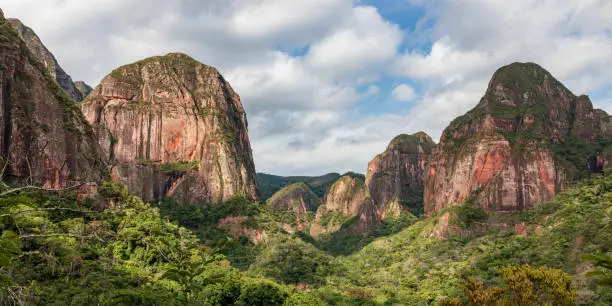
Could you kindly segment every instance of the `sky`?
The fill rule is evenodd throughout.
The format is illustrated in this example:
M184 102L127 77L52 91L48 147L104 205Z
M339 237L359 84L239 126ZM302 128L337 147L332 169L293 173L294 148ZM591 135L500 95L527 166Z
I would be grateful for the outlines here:
M283 175L316 175L332 172L354 171L364 173L370 160L385 149L390 140L398 134L425 131L436 141L450 121L474 107L483 95L491 76L498 67L515 62L536 62L549 71L576 94L588 94L595 106L612 113L612 1L602 0L298 0L0 0L0 5L6 16L18 18L35 31L74 80L83 80L94 86L114 68L146 57L174 52L183 52L206 64L216 67L239 94L248 116L250 138L257 171Z

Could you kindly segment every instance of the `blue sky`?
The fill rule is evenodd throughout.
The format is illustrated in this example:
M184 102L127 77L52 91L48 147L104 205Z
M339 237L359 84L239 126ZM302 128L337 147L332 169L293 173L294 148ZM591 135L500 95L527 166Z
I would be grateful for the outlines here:
M303 175L350 171L365 172L368 163L396 134L426 131L436 140L448 123L477 104L485 89L490 77L497 68L515 61L536 62L551 72L576 94L589 94L595 106L612 112L612 1L600 0L235 0L90 0L86 6L82 0L0 0L0 6L8 17L17 17L36 31L64 68L76 80L85 80L93 86L115 67L150 56L174 52L184 52L204 63L217 67L240 95L248 115L250 136L257 170L282 175Z

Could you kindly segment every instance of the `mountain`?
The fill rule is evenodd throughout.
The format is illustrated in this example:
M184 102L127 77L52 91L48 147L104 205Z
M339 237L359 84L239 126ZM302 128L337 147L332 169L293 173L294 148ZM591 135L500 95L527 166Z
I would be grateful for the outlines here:
M118 68L104 78L80 105L86 119L93 125L99 142L112 163L112 174L114 179L125 183L130 191L149 201L171 196L179 202L188 204L205 203L219 203L237 194L242 194L253 200L257 199L257 183L251 149L247 132L247 119L239 97L216 69L198 62L186 55L175 52L164 56L153 57Z
M74 83L77 90L80 92L83 99L87 97L88 94L92 91L93 91L93 88L83 81L78 81Z
M85 97L72 80L70 76L62 68L54 56L46 47L41 40L33 30L25 25L18 19L14 19L7 19L10 24L16 31L26 45L33 57L43 64L43 66L51 75L65 92L71 97L74 102L79 102Z
M365 234L377 221L376 209L371 199L363 178L357 177L353 175L345 175L335 181L328 192L322 205L318 208L315 220L310 230L310 235L317 238L321 233L338 231L346 222L355 217L359 219L352 231L357 234Z
M267 202L273 211L291 211L293 212L302 219L307 220L308 212L315 212L320 203L320 199L304 182L299 182L284 187L273 195Z
M386 151L376 156L368 165L366 181L372 199L377 207L380 217L383 218L387 215L399 216L401 209L406 209L416 215L422 215L424 183L423 179L428 159L436 145L430 136L423 132L419 132L412 135L403 134L394 138L388 146Z
M604 152L608 152L612 137L612 120L603 110L594 109L588 97L574 95L547 71L535 63L514 63L499 69L494 73L485 94L476 107L454 121L444 130L440 142L434 151L425 179L425 211L427 215L467 200L486 210L505 211L516 211L532 208L550 199L560 191L593 172L600 172L607 161Z
M311 190L320 198L324 197L327 191L334 181L340 177L341 175L337 173L330 173L319 176L280 176L263 173L257 173L258 186L260 191L261 198L265 200L269 199L274 194L285 186L298 182L303 182L308 185Z
M14 180L25 183L52 188L66 187L81 183L92 182L99 182L108 176L106 161L90 127L72 99L59 87L53 76L49 74L49 65L56 68L54 61L42 63L39 59L40 54L34 54L28 44L22 40L20 34L14 28L15 20L8 21L0 15L0 79L1 97L0 121L2 128L0 134L1 152L2 160L9 163L3 173L5 181Z

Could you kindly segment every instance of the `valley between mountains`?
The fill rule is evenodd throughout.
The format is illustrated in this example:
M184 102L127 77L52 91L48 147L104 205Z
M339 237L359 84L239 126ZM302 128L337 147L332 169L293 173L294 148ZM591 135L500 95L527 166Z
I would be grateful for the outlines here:
M0 16L1 185L0 190L0 305L612 305L612 173L612 116L594 106L586 95L577 96L537 63L510 63L494 72L485 92L470 111L450 122L437 142L424 132L402 134L390 140L386 150L371 158L366 173L331 173L319 176L281 176L256 172L243 100L218 70L180 52L151 57L110 70L96 87L72 80L34 31L18 20Z

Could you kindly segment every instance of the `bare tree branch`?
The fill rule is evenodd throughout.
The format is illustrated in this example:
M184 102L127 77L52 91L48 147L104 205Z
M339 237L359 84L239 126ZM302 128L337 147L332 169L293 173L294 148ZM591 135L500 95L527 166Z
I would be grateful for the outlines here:
M22 187L11 189L2 193L0 193L0 197L3 197L10 194L24 190L30 189L46 191L51 192L58 192L76 189L88 183L82 183L80 184L64 188L56 189L52 189L39 187L30 185Z
M21 235L19 237L20 239L35 238L57 237L63 237L82 238L100 238L90 235L85 235L87 236L73 234L63 233L61 234L41 234Z
M0 217L5 217L12 216L24 213L32 212L45 211L52 211L59 210L75 212L84 213L101 213L106 212L112 210L95 211L87 210L83 210L68 208L56 207L58 208L40 208L21 210L11 213L4 214L0 214Z

